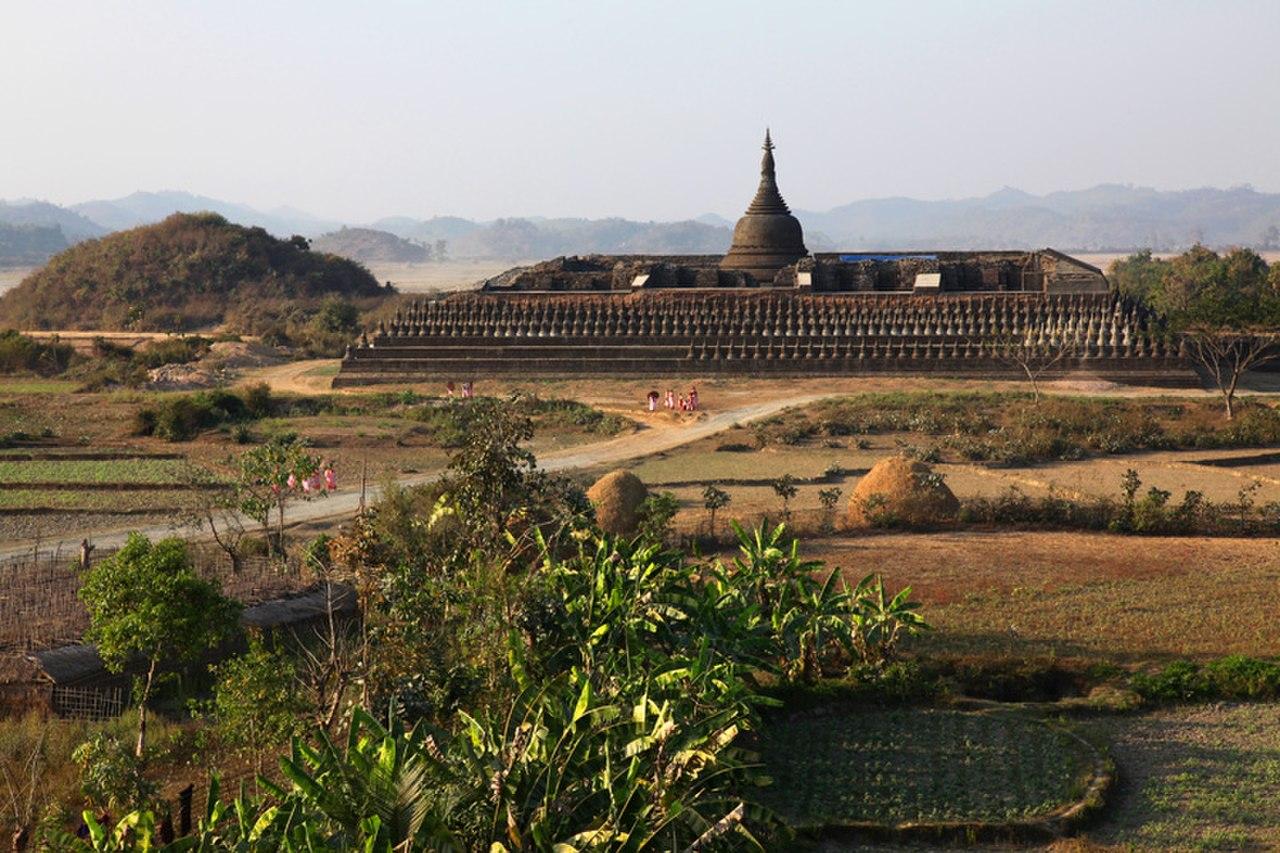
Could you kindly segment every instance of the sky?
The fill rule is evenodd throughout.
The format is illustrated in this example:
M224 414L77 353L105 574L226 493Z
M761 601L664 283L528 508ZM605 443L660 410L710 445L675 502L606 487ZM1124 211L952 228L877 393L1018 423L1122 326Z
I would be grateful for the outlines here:
M781 189L793 209L822 210L858 199L893 196L934 199L984 195L1007 185L1037 193L1115 182L1171 189L1245 184L1280 192L1280 10L1278 0L1042 0L908 0L823 2L730 0L461 2L197 0L2 0L0 15L0 198L39 198L63 204L145 190L179 189L269 209L285 205L353 224L391 215L485 218L522 215L685 219L709 212L735 217L754 194L763 130L772 127Z

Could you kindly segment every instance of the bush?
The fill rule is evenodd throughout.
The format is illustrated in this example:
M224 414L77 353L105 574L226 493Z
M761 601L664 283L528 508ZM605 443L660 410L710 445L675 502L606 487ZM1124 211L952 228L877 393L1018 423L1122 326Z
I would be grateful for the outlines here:
M65 372L75 358L74 349L68 344L61 343L56 340L42 341L26 336L14 330L0 331L0 373L8 374L21 373L33 373L43 376L54 376Z
M72 754L73 761L80 766L82 791L88 801L97 807L119 812L124 812L145 807L156 793L156 784L144 777L142 760L136 757L131 745L112 733L100 732L76 748Z
M648 541L659 543L665 542L671 536L671 524L680 507L679 501L672 492L662 492L657 494L650 494L639 507L638 516L638 531L640 536Z
M211 343L209 339L197 336L176 336L151 341L143 347L130 354L131 358L148 369L152 369L171 364L185 364L196 360L208 352Z
M223 389L187 395L178 395L165 398L157 406L141 408L135 415L133 432L137 435L151 435L175 442L189 441L201 432L224 424L241 422L252 418L252 409L243 396ZM261 404L261 400L255 397L255 404Z
M1258 659L1240 655L1234 655L1211 661L1203 665L1184 660L1175 661L1153 674L1138 673L1131 678L1131 687L1147 701L1154 703L1171 703L1220 700L1273 700L1280 697L1280 662Z

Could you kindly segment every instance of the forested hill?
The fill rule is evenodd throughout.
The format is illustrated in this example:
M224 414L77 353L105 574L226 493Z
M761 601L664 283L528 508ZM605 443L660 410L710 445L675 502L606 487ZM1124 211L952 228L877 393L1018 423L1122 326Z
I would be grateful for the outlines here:
M313 249L334 254L364 263L422 263L432 259L432 248L403 238L389 232L365 228L345 228L322 235L312 241Z
M0 221L0 266L23 266L40 264L53 255L67 247L67 241L59 227L55 226L25 225L12 225Z
M304 239L280 240L261 229L235 225L215 213L173 214L157 224L131 229L80 243L60 253L0 299L0 325L24 329L185 330L212 328L226 323L247 328L254 317L300 309L331 296L359 299L379 297L386 292L366 269L354 261L311 250Z
M439 217L423 220L396 217L378 221L375 226L407 239L430 242L446 240L449 255L454 257L541 258L578 254L713 254L727 251L732 237L731 228L694 221L666 222L643 222L618 218L586 219L503 218L487 222L478 222L452 217Z

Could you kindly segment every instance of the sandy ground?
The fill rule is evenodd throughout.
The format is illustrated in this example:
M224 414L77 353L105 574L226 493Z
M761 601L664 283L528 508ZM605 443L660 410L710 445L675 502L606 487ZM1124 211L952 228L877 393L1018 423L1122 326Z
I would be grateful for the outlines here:
M470 288L482 280L494 276L515 266L528 265L533 261L523 261L480 259L460 259L420 264L397 264L391 263L366 265L377 279L382 282L390 281L401 293L423 293L455 291Z
M875 392L946 391L1028 391L1026 382L919 376L858 376L801 378L700 375L693 373L683 376L610 378L572 377L489 378L477 381L477 393L498 394L521 391L548 397L564 397L603 407L640 407L648 390L685 389L696 385L704 402L713 399L741 403L813 395L828 396ZM336 359L315 359L244 373L242 382L266 382L278 390L299 393L329 393L331 382L341 363ZM1176 388L1121 385L1094 377L1083 376L1041 383L1042 393L1071 396L1162 397L1218 397L1215 389ZM333 393L367 393L371 391L412 389L436 395L444 391L441 382L432 381L367 386L337 390ZM1242 384L1241 395L1280 392L1280 373L1250 374Z

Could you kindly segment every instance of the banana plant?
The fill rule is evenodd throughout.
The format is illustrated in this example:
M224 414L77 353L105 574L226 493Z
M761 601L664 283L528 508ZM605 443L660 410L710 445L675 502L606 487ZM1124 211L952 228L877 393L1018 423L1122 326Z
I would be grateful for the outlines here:
M886 592L883 579L879 574L872 573L865 576L857 585L852 593L853 637L855 649L864 663L878 666L890 662L895 655L898 643L904 636L931 630L931 627L920 613L920 603L910 599L911 587L907 586L891 597Z
M329 827L324 845L371 851L421 849L458 852L467 849L448 827L452 810L459 805L457 787L451 784L449 765L436 742L436 734L421 723L407 730L395 716L386 727L358 708L350 717L345 744L337 745L324 730L318 730L314 747L295 737L289 757L281 759L281 770L289 784L288 788L262 779L259 783L282 802L314 817L308 828ZM286 838L290 845L305 840L290 832Z

